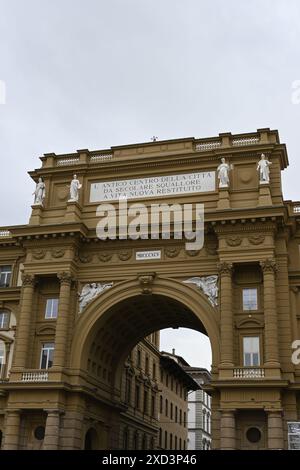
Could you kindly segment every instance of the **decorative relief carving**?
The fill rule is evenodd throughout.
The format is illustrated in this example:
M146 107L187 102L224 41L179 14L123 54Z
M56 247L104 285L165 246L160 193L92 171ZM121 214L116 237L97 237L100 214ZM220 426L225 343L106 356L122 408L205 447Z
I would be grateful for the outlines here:
M34 275L23 273L22 276L22 283L23 287L25 287L29 286L34 287L36 281Z
M79 295L79 312L81 313L83 310L89 303L103 292L113 286L113 282L109 282L111 283L90 283L83 286L81 293L77 294Z
M232 267L233 269L232 263L224 262L220 262L218 265L218 270L221 276L222 275L231 275L232 273Z
M60 258L64 256L65 252L65 250L58 248L54 248L51 250L51 254L53 258Z
M152 284L153 284L156 273L146 273L138 276L138 278L142 291L143 294L152 294Z
M226 241L227 245L232 247L241 245L242 242L242 238L240 236L236 235L231 235L226 238Z
M200 251L201 250L185 250L186 254L189 256L193 257L198 255Z
M79 253L78 257L81 263L88 263L92 261L92 254L88 253Z
M270 273L270 272L275 274L277 271L278 270L277 265L274 259L267 259L261 262L260 261L260 265L264 273Z
M107 262L111 260L113 255L111 254L113 253L108 252L104 252L106 251L99 253L98 255L98 259L103 262Z
M265 236L260 234L255 234L250 237L248 237L249 242L253 245L258 245L263 243L265 239Z
M189 284L194 284L207 296L210 303L214 307L218 305L218 276L216 275L212 275L210 276L198 277L194 277L184 281L182 282Z
M165 248L165 255L169 258L173 258L178 256L180 252L180 247L167 247L169 248Z
M71 284L72 280L73 280L72 277L71 273L65 271L57 273L57 276L61 284Z
M39 260L44 258L46 254L46 251L41 249L37 249L32 252L32 255L34 259Z
M126 261L130 259L132 255L132 250L121 250L118 252L118 256L121 261Z

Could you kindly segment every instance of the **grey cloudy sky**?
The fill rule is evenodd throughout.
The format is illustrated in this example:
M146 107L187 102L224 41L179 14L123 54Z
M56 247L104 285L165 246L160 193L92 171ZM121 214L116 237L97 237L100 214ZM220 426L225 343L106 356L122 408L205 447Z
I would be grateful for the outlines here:
M300 104L292 104L292 83L300 79L300 0L208 0L0 0L0 79L6 84L6 104L0 104L0 225L22 224L28 221L34 186L25 172L41 165L37 157L47 152L71 152L82 148L99 149L121 144L148 141L153 134L162 139L192 136L201 137L216 135L220 132L249 132L261 127L278 128L283 142L287 143L291 168L285 171L283 187L286 199L299 199L297 182L300 168L298 139L299 133Z

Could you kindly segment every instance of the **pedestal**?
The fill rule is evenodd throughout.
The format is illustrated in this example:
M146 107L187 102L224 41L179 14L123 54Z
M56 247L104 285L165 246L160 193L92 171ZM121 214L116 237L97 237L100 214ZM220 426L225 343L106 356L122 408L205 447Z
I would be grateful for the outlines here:
M78 201L68 201L67 204L67 206L65 214L65 218L64 218L66 223L70 223L79 222L81 221L81 207Z
M220 187L219 190L219 199L217 205L217 209L230 209L230 200L228 187Z
M41 225L42 221L42 217L43 207L42 205L32 205L32 211L31 216L29 221L29 225Z
M272 200L271 196L270 187L269 183L260 183L259 187L259 191L258 206L268 206L272 205Z

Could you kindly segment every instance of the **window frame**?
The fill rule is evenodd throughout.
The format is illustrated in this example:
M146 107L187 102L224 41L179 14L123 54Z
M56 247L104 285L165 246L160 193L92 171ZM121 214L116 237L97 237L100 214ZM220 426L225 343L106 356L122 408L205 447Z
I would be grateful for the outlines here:
M259 306L260 308L259 301L259 290L257 286L253 287L254 286L248 286L246 287L242 287L241 292L241 301L242 311L245 312L255 312L259 311ZM256 291L256 308L245 308L244 301L244 291L252 291L250 290Z
M50 297L46 299L46 301L44 315L45 320L56 320L58 316L59 301L59 297ZM52 315L53 311L53 304L52 302L51 312L51 316L47 316L48 306L48 302L50 302L51 300L51 302L56 301L57 310L56 312L56 316L54 316Z
M245 333L241 335L241 349L242 355L241 353L242 359L242 367L251 368L257 368L261 367L262 361L262 350L261 345L262 347L261 335L259 334L254 334L256 333L250 334ZM244 339L246 339L247 338L257 338L258 340L258 364L256 365L245 365L245 360ZM248 354L252 354L254 353L250 353Z
M7 288L11 286L12 277L13 273L13 266L11 265L0 265L0 288ZM7 275L9 276L8 284L6 281L5 285L2 285L1 282L1 278L3 273ZM3 267L4 268L6 267L10 268L10 271L2 271ZM7 280L7 276L6 277Z
M53 365L54 354L55 348L55 343L53 342L44 342L42 343L41 343L40 362L40 370L46 370L50 369ZM46 367L43 368L42 366L43 358L43 351L48 351L46 363ZM49 366L49 351L51 351L53 352L52 363L50 367ZM46 344L53 345L53 347L49 348L51 347L46 348L45 345L48 345Z
M7 323L3 322L2 321L3 325L1 327L1 320L0 323L0 330L5 331L9 330L10 329L11 313L10 311L3 309L4 310L0 310L0 319L2 314L7 316Z

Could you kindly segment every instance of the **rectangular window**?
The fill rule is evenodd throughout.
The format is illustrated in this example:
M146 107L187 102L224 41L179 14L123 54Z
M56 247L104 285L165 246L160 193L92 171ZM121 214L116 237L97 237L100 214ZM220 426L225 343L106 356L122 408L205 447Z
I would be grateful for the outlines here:
M0 312L0 329L8 330L7 329L9 328L10 314L7 312Z
M53 363L54 349L54 343L44 343L42 346L41 352L40 369L46 369L51 368Z
M257 290L256 288L247 288L243 289L243 310L246 311L257 310L258 307Z
M135 405L136 409L138 409L139 411L140 405L140 387L137 385L136 384L135 391Z
M0 377L1 379L4 373L5 361L5 345L3 341L0 341Z
M47 299L45 313L45 317L46 319L50 319L57 318L58 310L58 298L50 298L52 299Z
M146 391L144 391L144 403L143 410L144 414L148 414L148 392Z
M155 417L155 395L152 395L151 398L151 415L154 419Z
M12 268L11 266L0 266L0 287L9 287L11 278Z
M138 349L137 352L137 367L141 367L141 350Z
M244 337L243 340L243 364L245 367L250 366L259 366L260 364L260 354L259 341L259 337Z

